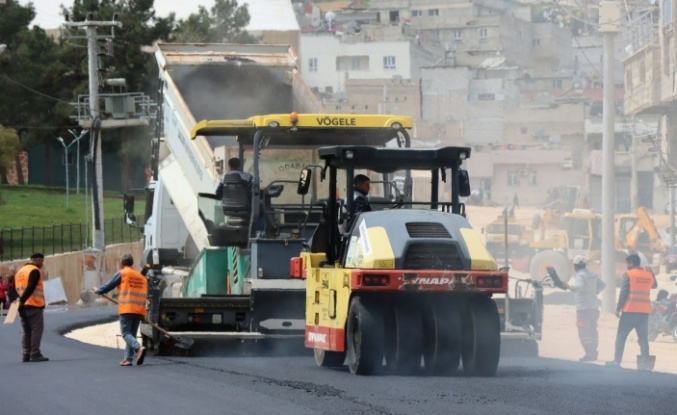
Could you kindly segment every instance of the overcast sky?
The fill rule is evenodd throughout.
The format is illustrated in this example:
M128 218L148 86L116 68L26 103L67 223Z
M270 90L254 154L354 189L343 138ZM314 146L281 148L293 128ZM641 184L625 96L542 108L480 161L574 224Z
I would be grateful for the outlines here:
M44 29L49 29L58 28L63 21L63 17L60 13L60 4L70 8L73 2L72 0L32 0L37 14L33 24L38 25ZM214 0L193 0L189 1L183 0L155 0L155 8L157 16L165 16L174 11L179 18L184 18L197 11L199 5L203 5L208 8L213 5ZM29 4L29 0L19 0L18 2L23 5Z

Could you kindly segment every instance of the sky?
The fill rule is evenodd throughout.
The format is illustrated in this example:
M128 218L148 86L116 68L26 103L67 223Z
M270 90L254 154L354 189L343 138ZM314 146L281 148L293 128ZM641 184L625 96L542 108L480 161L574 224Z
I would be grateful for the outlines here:
M70 8L73 2L72 0L31 0L33 4L37 14L36 18L33 23L45 29L52 29L57 28L64 22L63 17L60 13L60 4ZM199 4L208 8L213 5L214 0L193 0L189 1L183 0L155 0L155 5L156 15L163 17L167 15L171 12L175 12L178 18L184 18L197 11ZM19 0L18 2L23 5L29 4L29 0Z

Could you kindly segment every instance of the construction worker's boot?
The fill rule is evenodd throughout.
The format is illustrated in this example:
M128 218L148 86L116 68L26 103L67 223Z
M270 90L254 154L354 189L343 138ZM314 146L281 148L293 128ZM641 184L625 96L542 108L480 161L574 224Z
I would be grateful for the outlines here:
M638 370L645 371L651 371L654 369L656 357L655 355L651 355L645 358L638 354L637 359L637 366Z

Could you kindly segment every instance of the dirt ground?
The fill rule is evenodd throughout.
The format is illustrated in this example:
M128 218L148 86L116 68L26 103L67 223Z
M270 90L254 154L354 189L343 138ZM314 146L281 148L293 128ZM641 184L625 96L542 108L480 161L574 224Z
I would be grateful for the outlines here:
M577 361L584 353L579 341L575 321L575 308L572 301L559 301L555 304L549 304L549 294L557 294L555 289L547 289L544 313L543 337L539 345L539 356L572 361ZM65 336L84 342L119 349L124 348L124 343L119 334L119 323L115 322L72 331ZM655 341L650 343L650 353L657 357L654 371L677 374L677 343L670 337L659 336ZM603 365L605 361L612 360L618 320L613 314L602 312L599 323L599 360L590 364ZM501 212L501 208L495 208L468 206L467 215L474 228L479 230L495 219ZM622 366L626 368L636 368L636 355L640 354L636 336L633 331L627 339ZM535 209L518 209L514 212L516 219L525 224L530 224L534 214L543 212ZM673 283L669 281L667 273L657 275L659 287L672 292ZM659 215L654 218L657 226L667 226L667 216ZM656 294L657 290L653 290L652 299Z

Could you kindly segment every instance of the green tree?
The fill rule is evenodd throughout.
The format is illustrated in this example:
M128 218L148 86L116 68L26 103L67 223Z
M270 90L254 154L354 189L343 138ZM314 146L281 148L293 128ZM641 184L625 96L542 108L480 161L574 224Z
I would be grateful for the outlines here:
M15 129L4 128L1 124L0 126L0 176L5 176L7 172L13 165L15 156L19 150L19 137Z
M155 99L157 94L157 66L153 57L153 45L155 41L167 40L174 25L174 17L160 18L155 15L153 0L140 0L123 2L112 0L75 0L71 9L63 11L68 13L71 21L84 21L88 13L93 13L96 19L102 21L111 21L116 13L122 28L115 28L115 38L111 41L112 55L100 58L100 67L105 70L103 78L125 78L127 86L126 90L114 89L102 85L100 89L101 93L134 92L143 92ZM102 145L104 152L117 152L120 156L123 186L127 188L132 187L131 166L147 164L150 154L147 128L135 127L104 131ZM87 49L81 48L78 58L87 71ZM88 95L88 82L85 78L80 84L78 90L82 94ZM111 28L99 28L101 35L111 33ZM77 30L71 29L71 35L78 35ZM79 28L81 36L85 33Z
M11 168L14 162L15 158L19 151L19 138L16 130L5 128L0 124L0 178L6 180L7 171ZM0 204L3 204L3 200L0 193Z
M172 34L171 39L176 42L221 43L258 43L258 39L248 33L245 29L250 20L247 4L239 6L237 0L216 0L215 5L208 10L201 5L196 14L191 14L186 20L180 20Z
M68 102L71 98L69 89L65 86L68 80L64 78L64 68L59 59L59 45L39 27L28 28L35 15L32 3L23 6L13 0L8 0L6 4L0 5L0 39L9 47L0 57L0 124L15 129L19 136L20 146L23 150L34 144L53 142L59 128L64 128L72 122L68 119L71 109ZM45 147L48 172L49 171L50 153L50 146ZM21 182L27 178L20 177Z

